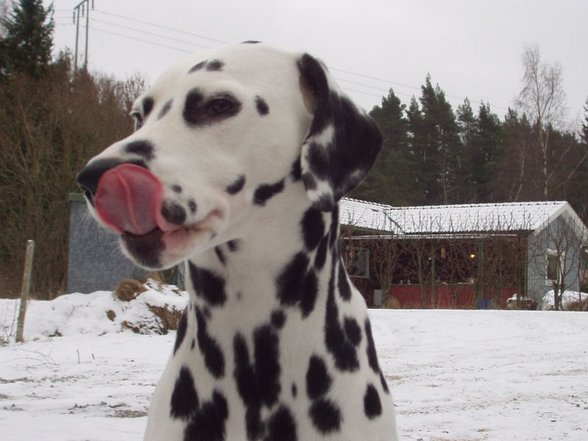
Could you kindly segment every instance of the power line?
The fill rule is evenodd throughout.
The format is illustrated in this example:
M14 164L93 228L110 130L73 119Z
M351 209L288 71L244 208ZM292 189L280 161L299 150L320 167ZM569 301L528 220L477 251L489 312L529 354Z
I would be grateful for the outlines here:
M420 87L408 85L400 83L393 82L389 80L384 79L366 75L345 70L337 68L328 68L331 70L360 77L393 85L400 87L410 88L411 89L420 90Z
M106 24L107 25L129 30L147 35L153 36L172 41L199 47L207 49L211 46L206 46L196 43L190 41L182 40L151 32L142 30L140 29L114 23L98 19L91 18L90 20L93 22Z
M227 44L228 42L223 40L217 39L171 27L153 23L97 9L92 11L105 15L169 31L192 36L200 39L204 39L216 43ZM92 18L91 21L104 24L131 31L199 48L211 48L207 46L195 42L183 40L125 25L114 23L109 21ZM417 86L400 83L377 77L334 67L330 67L331 71L338 72L394 86L420 91L422 86ZM114 32L92 26L91 28L99 32L127 39L182 52L191 52L185 49ZM349 91L379 98L387 94L381 87L343 78L336 76L337 81L352 84L380 92L383 95L376 95L376 94L347 87L344 88ZM464 100L467 98L444 93L446 97L457 100ZM404 92L395 91L395 95L402 95L412 97L415 95ZM506 110L507 107L485 103L493 107ZM471 103L484 104L483 100L470 100Z
M183 49L163 44L142 39L122 34L98 28L91 26L90 29L101 33L108 34L119 37L144 43L165 48L179 51L187 53L193 52L187 49Z
M174 32L181 33L214 42L224 44L228 44L229 42L213 38L208 37L198 34L181 30L174 28L144 21L117 14L104 11L97 9L95 11L102 14L107 15L142 24L167 30Z

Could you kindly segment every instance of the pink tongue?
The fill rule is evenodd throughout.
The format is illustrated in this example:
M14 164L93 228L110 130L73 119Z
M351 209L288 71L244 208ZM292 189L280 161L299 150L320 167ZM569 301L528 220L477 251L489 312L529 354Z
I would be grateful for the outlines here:
M160 212L162 200L163 188L158 178L145 168L132 164L123 164L104 173L100 179L95 197L95 207L98 214L105 223L120 234L126 232L135 235L143 235L152 231L158 226L157 217L161 218Z

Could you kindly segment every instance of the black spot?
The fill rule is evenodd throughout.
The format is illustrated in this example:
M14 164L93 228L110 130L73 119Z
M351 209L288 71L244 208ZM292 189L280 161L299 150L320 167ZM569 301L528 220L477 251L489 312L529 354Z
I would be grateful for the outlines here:
M174 354L175 354L181 345L185 337L187 328L187 310L184 310L184 311L180 320L178 324L178 326L174 348Z
M246 424L247 440L258 440L262 439L266 429L265 423L261 421L261 416L260 409L256 407L247 408L245 416Z
M298 61L298 65L304 84L315 97L320 100L322 105L319 112L314 112L316 113L310 129L309 134L311 136L322 132L326 125L332 118L331 111L331 107L328 102L328 98L330 91L327 78L323 68L318 61L308 54L304 54Z
M254 203L261 206L265 205L267 201L284 190L284 181L283 179L278 182L273 184L263 184L258 187L254 193Z
M189 262L189 267L191 280L197 295L202 297L210 304L214 306L222 306L226 300L225 283L224 279L210 271L206 269L198 267L191 262Z
M265 100L262 98L258 96L256 96L255 100L256 108L258 112L261 116L266 116L269 112L269 107Z
M341 411L332 401L325 399L320 399L315 401L314 401L309 410L309 414L316 429L323 434L327 434L335 431L339 431L342 419Z
M159 257L161 252L165 249L165 245L162 239L163 233L160 229L156 229L149 233L138 237L128 233L122 234L122 239L127 249L137 263L148 268L156 269L161 268L161 263Z
M297 398L297 386L294 382L291 387L291 391L292 395L293 398Z
M191 213L196 213L197 209L197 205L195 201L193 199L189 199L188 202L188 207Z
M221 61L216 59L211 61L206 64L206 70L209 71L221 71L224 66L224 63Z
M357 347L361 341L361 331L360 327L355 319L348 317L344 318L344 327L347 338L353 345Z
M265 430L265 424L261 421L260 410L262 405L270 407L276 404L281 388L279 379L281 371L279 363L279 344L277 332L269 324L256 329L253 334L253 362L250 356L245 338L240 334L236 334L233 341L235 364L234 376L239 394L246 407L246 422L248 439L259 439Z
M216 378L220 378L224 377L225 369L225 361L223 353L218 342L209 335L207 328L207 323L204 316L198 307L195 311L197 322L197 339L199 348L204 357L205 364L210 373Z
M262 403L269 407L276 403L278 397L281 390L279 379L281 371L279 360L279 341L277 333L269 326L263 326L255 330L254 335L254 346L255 368L260 397Z
M310 173L303 173L301 177L306 189L309 190L314 190L316 189L318 185L317 181L314 176Z
M170 416L176 419L187 419L195 412L196 412L199 406L199 401L192 374L187 366L182 366L176 380L171 399Z
M380 370L380 377L381 385L384 391L388 394L389 392L388 384L387 383L383 373Z
M292 164L292 166L290 174L291 178L295 181L299 181L300 180L302 176L302 172L301 167L300 158L296 158L298 159Z
M237 179L226 188L226 192L232 195L236 194L241 191L244 187L246 180L245 176L244 175L240 175Z
M236 115L240 112L242 107L241 102L228 92L217 94L206 101L202 92L199 88L194 88L187 94L184 105L183 114L184 120L192 127L199 127L208 126L220 122Z
M325 235L320 242L316 253L315 258L314 265L316 269L320 271L323 268L326 261L327 251L328 239L328 235Z
M329 242L329 247L333 248L337 242L339 227L339 208L337 204L331 212L331 224Z
M173 100L168 100L164 105L160 111L158 116L158 120L161 119L168 113L172 106Z
M325 231L325 225L320 211L314 208L310 208L305 213L301 222L302 231L305 244L308 250L312 250L317 247Z
M327 192L322 194L317 198L315 198L314 205L319 210L327 212L333 210L336 204L335 200L333 196L332 192Z
M303 313L303 317L307 317L314 308L318 292L318 281L315 273L311 270L307 272L309 260L306 254L301 252L295 255L282 271L276 280L277 290L278 297L283 305L293 306L298 305Z
M161 211L163 218L169 222L177 225L181 225L185 223L187 215L185 209L181 206L174 202L164 201L162 205Z
M329 176L329 171L332 166L329 160L328 151L328 147L314 142L309 145L309 147L307 160L311 171L314 176L322 180L328 180Z
M367 346L366 348L369 365L376 374L379 374L380 372L377 356L377 354L374 342L372 333L371 326L369 319L366 319L364 329L365 327L365 331L367 342Z
M172 185L171 188L174 192L179 194L182 193L183 190L181 186L179 185Z
M234 338L233 344L235 364L234 377L236 381L239 394L247 407L251 408L260 406L260 398L257 391L256 378L256 373L252 364L245 339L241 334L236 334Z
M204 402L199 410L193 416L189 425L185 428L184 437L184 441L225 441L225 423L228 416L228 404L226 398L219 392L214 390L211 401Z
M314 309L314 308L318 294L318 280L316 275L313 270L309 270L304 279L304 284L302 288L300 303L300 307L302 312L303 317L307 317Z
M369 419L373 419L381 415L382 411L382 407L379 395L375 387L371 384L369 384L364 395L364 410L365 414Z
M289 409L282 404L268 422L268 437L263 441L297 441L298 437L297 438L296 424L292 415Z
M271 315L271 322L275 329L282 329L284 325L286 320L286 316L284 312L281 310L275 310Z
M246 41L243 41L242 44L257 44L261 43L260 41L250 40Z
M200 70L205 67L207 62L206 61L202 61L190 68L188 72L189 74Z
M154 159L154 146L150 142L146 141L133 141L125 146L125 151L126 153L138 155L146 161L150 161Z
M231 252L235 252L238 251L239 247L239 241L237 240L230 240L232 241L228 241L227 244L228 247Z
M342 262L340 260L338 279L338 283L339 293L342 299L349 301L352 293L347 276L345 268Z
M199 89L192 89L186 97L183 114L185 121L192 125L200 124L201 120L201 116L202 116L200 111L204 100L202 93Z
M335 270L336 266L335 262L338 257L337 249L333 248L333 262L328 287L327 303L325 313L325 343L328 351L333 355L335 362L335 366L340 370L353 372L359 368L359 364L356 349L348 339L341 325L338 320L338 309L335 297Z
M220 262L224 265L226 264L226 259L221 248L218 246L214 248L214 250Z
M309 263L307 255L301 252L296 254L292 260L287 264L278 277L276 281L278 290L278 296L283 304L293 305L300 300L304 277Z
M328 374L326 365L323 359L315 355L313 355L310 359L306 375L306 388L308 397L312 400L316 400L324 396L329 390L332 383L332 379Z
M143 119L147 119L147 118L153 109L154 105L154 101L152 97L147 97L142 100L143 111Z
M191 342L191 350L194 350L195 346L195 339L193 338Z

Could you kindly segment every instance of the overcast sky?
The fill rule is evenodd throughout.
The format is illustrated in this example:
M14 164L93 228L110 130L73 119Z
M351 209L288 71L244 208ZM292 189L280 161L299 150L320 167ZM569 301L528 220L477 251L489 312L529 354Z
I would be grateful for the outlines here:
M418 96L427 74L443 89L454 108L468 97L476 109L482 100L487 103L501 116L513 103L521 86L522 70L521 55L526 45L537 44L544 60L562 65L569 119L572 123L583 117L583 107L588 94L588 0L582 0L284 0L217 0L213 1L179 0L94 0L94 10L90 11L89 68L123 77L138 72L145 74L153 82L168 65L186 53L246 40L259 40L279 46L308 52L325 61L338 80L341 87L360 104L368 109L377 104L390 87L407 105L413 95ZM55 38L56 50L75 46L75 27L72 23L72 9L81 0L54 0L56 24ZM83 56L85 27L80 26L80 52Z

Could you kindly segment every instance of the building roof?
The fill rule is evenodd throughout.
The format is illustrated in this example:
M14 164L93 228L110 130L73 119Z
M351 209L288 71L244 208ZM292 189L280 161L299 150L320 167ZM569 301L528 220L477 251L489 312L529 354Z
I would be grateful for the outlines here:
M587 229L567 201L523 202L484 204L444 205L430 206L396 207L348 198L343 198L340 205L341 209L340 218L342 224L369 230L408 236L410 235L500 233L531 232L536 234L564 212L568 213L583 232Z

